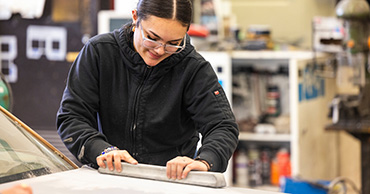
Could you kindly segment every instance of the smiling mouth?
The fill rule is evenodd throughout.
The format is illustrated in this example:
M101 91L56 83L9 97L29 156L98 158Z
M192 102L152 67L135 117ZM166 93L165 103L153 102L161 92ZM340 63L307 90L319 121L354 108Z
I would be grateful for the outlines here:
M160 59L158 58L162 57L155 54L150 51L149 52L150 56L155 59Z

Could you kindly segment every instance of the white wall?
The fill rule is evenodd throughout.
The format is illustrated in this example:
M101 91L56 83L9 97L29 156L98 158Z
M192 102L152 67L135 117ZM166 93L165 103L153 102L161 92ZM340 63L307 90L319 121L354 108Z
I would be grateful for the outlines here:
M272 30L272 39L281 39L289 41L294 41L303 38L303 46L309 49L311 48L311 24L313 16L335 16L335 8L336 0L221 0L225 2L231 2L231 13L236 15L237 23L241 30L247 30L248 26L252 24L258 24L269 25Z

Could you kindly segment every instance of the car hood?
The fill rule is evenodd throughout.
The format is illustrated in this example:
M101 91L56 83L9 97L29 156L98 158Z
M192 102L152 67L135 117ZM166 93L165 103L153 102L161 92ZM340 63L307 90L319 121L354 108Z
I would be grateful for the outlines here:
M102 174L96 170L84 166L79 169L56 173L33 178L26 179L4 184L0 184L0 191L16 184L25 183L31 186L34 194L51 194L49 193L58 194L66 194L64 193L73 194L82 194L121 193L139 194L143 193L154 194L170 194L177 193L202 194L206 193L219 194L238 194L242 193L255 194L272 194L277 192L261 191L257 190L233 187L217 188L213 188L175 183L143 179L112 175Z

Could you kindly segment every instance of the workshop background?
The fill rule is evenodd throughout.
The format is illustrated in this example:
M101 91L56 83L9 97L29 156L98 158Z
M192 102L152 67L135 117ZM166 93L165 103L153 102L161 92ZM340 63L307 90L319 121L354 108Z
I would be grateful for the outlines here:
M369 86L369 29L370 13L367 0L192 0L194 8L193 24L188 32L196 48L213 66L232 106L240 128L239 145L225 174L232 186L253 188L291 193L327 193L333 183L338 182L335 189L355 193L360 190L364 193L370 193L370 162L369 129L370 123ZM56 116L70 66L80 50L88 39L100 33L105 33L120 27L126 22L131 21L131 11L136 5L136 0L0 0L0 63L1 71L0 104L6 108L45 138L79 165L81 165L69 152L56 134Z

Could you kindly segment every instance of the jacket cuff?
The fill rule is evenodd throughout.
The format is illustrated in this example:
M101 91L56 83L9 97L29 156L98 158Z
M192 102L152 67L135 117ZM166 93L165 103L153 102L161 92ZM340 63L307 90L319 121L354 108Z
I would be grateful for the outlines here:
M96 159L104 150L112 145L105 141L101 139L90 139L90 140L86 142L80 152L78 159L80 159L80 156L82 156L82 159L86 159L89 163L91 163L97 167L98 167L96 160ZM84 148L84 152L83 150Z
M194 159L197 160L202 160L206 161L209 165L210 168L209 171L218 172L222 172L225 171L221 169L221 165L219 163L220 160L218 158L213 152L209 152L203 151Z

